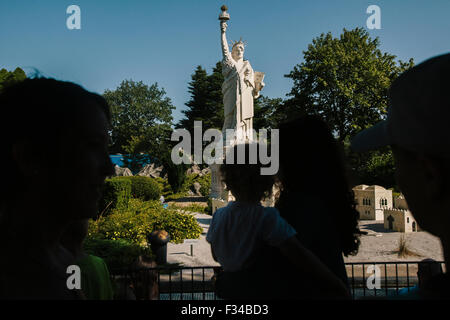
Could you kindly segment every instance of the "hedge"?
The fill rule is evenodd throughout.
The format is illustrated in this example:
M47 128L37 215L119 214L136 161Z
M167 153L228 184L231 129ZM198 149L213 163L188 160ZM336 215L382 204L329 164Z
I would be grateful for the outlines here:
M103 259L107 265L110 271L122 270L130 267L134 263L135 263L140 256L151 258L153 257L150 249L146 247L142 247L125 239L116 239L118 240L104 239L90 236L84 242L84 249L86 253L97 256Z
M103 189L102 196L99 202L99 214L106 214L112 210L118 208L118 209L127 207L131 197L132 185L130 180L123 179L123 177L114 177L106 180Z
M164 209L159 201L150 201L144 202L138 199L131 199L127 208L123 209L114 209L110 214L92 222L89 227L89 236L99 238L115 240L119 239L123 239L144 247L148 245L147 241L147 237L152 231L164 229L170 234L171 242L176 243L182 243L184 239L191 239L198 238L201 234L203 230L192 215L180 213L175 210L168 209Z
M159 200L162 191L159 183L152 178L143 176L130 176L121 178L123 179L131 181L132 195L133 198L140 199L144 201L155 200Z
M204 196L208 197L210 195L211 181L211 173L209 173L207 174L197 178L197 182L199 182L201 186L200 191L200 193Z
M129 177L115 177L105 180L102 196L99 202L99 214L107 215L111 210L116 209L127 208L130 198L136 198L144 201L155 200L159 200L162 190L160 181L147 177L141 176L131 176Z
M195 182L197 182L201 185L200 192L203 196L209 196L210 192L211 182L211 174L209 173L205 175L201 176L200 175L195 173L196 174L191 174L187 175L182 188L182 192L186 194L191 188Z
M160 177L153 178L155 179L153 180L159 185L161 192L164 197L166 197L172 194L173 194L172 189L169 183L168 184L168 180Z

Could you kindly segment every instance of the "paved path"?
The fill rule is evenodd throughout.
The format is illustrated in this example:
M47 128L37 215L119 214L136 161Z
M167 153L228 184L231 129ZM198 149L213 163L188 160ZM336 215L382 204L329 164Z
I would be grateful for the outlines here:
M187 240L182 244L176 244L168 243L167 258L168 263L180 263L184 266L220 266L212 257L209 243L205 239L212 218L210 215L198 213L191 213L196 218L203 230L202 234L199 239L194 242L196 243L189 243L192 241ZM191 256L191 244L193 251L193 256Z

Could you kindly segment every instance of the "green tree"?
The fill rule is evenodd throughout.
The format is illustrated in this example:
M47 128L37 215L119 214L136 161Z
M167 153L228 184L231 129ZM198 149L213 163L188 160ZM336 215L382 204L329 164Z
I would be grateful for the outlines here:
M356 185L358 184L375 185L380 185L386 188L393 188L398 191L398 187L395 178L395 165L391 147L386 147L368 152L360 153L352 151L350 147L350 139L346 139L344 142L343 149L346 157L348 168L347 168L351 173L352 182Z
M223 105L222 84L224 79L221 71L222 67L221 62L217 62L210 75L200 66L197 67L194 73L191 77L191 82L189 83L188 90L191 96L189 101L185 104L188 108L182 111L185 117L177 124L177 128L183 128L188 130L192 135L194 126L194 121L202 121L203 131L211 128L222 129L224 117L223 112Z
M172 149L176 144L177 142L170 141L168 144L169 148L166 149L164 153L162 153L161 158L161 163L167 171L167 178L170 185L174 194L180 192L186 179L186 170L188 169L189 165L182 163L178 165L174 163L171 159L171 153Z
M365 167L361 171L363 175L361 177L365 183L370 185L375 184L384 186L390 188L398 189L395 179L395 166L392 151L390 150L386 150L384 151L376 151L371 153L369 160L365 163Z
M387 111L387 94L389 86L400 73L413 66L412 58L407 62L395 61L396 56L381 52L378 38L371 39L367 31L361 28L357 28L349 31L345 29L339 38L333 38L332 33L323 34L313 40L304 53L304 61L294 67L292 71L285 76L292 79L294 83L292 91L287 95L291 97L287 103L286 112L292 116L300 114L314 114L321 115L335 133L340 142L362 130L385 118Z
M106 90L104 93L105 98L111 106L112 118L111 142L110 150L114 153L123 153L125 166L135 173L142 168L143 163L148 162L150 156L152 157L152 161L159 158L163 152L170 137L172 120L172 112L175 108L172 104L170 98L166 97L166 93L163 88L159 88L157 82L149 86L140 81L138 82L131 80L124 80L115 91Z
M224 109L223 100L222 85L224 81L224 77L222 73L222 62L219 60L213 68L212 73L208 77L208 98L206 103L208 112L210 110L210 118L209 122L206 122L205 128L207 129L211 128L222 129L223 124L224 120Z
M285 101L282 113L293 117L304 114L313 114L321 116L328 124L338 140L344 147L351 169L359 182L367 184L379 184L388 187L395 186L394 175L394 166L391 153L388 149L359 154L351 151L349 147L351 138L360 131L373 125L386 117L388 101L388 90L391 84L400 74L414 65L412 58L408 62L396 61L396 56L379 50L380 43L378 38L370 38L368 32L361 28L357 28L349 31L345 29L338 38L334 38L331 33L323 34L313 40L304 53L304 61L296 65L292 71L285 76L292 79L294 83L292 89L288 95L289 99Z
M262 95L254 101L254 111L253 126L255 130L266 129L271 130L279 127L279 124L288 118L288 115L285 113L284 106L285 108L283 99L279 98L269 98Z
M188 91L191 95L191 99L185 104L188 108L182 111L185 117L178 123L177 127L187 129L192 135L194 126L194 122L199 120L204 121L207 116L206 113L206 102L208 98L208 76L206 70L201 67L202 66L198 66L191 78L192 79L188 86Z
M17 82L22 81L26 79L26 75L24 71L20 68L18 67L13 71L8 71L4 68L0 70L0 92L6 86L10 85Z
M189 82L188 90L190 94L190 100L186 103L187 109L182 111L185 117L175 126L179 128L187 129L193 136L194 125L194 121L202 121L202 128L203 132L209 129L222 129L224 118L224 112L222 88L222 84L224 80L222 73L222 64L219 60L214 67L211 74L208 75L205 69L200 66L197 67L194 73L191 77L191 82ZM203 148L211 142L203 141ZM194 151L192 145L191 155ZM204 163L199 166L204 167Z

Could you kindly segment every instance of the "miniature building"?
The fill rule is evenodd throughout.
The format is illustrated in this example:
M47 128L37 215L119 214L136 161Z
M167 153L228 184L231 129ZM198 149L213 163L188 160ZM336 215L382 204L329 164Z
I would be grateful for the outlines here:
M384 220L384 210L393 207L392 198L392 190L388 190L380 186L375 185L371 186L363 185L359 185L353 188L355 199L356 205L356 209L360 214L360 220Z
M416 232L421 230L413 216L407 205L406 200L402 194L398 197L394 197L394 208L390 209L386 209L384 212L384 228L388 230L399 232Z

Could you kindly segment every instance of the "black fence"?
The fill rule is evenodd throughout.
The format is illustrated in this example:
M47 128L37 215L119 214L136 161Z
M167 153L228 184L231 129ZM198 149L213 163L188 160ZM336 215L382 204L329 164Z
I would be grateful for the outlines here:
M424 262L416 261L409 261L407 262L366 262L346 263L346 268L352 295L354 299L369 297L393 297L409 293L413 290L417 289L418 283L418 269L419 263L425 264ZM437 262L428 262L428 264L433 263L439 264L445 273L445 263L441 261Z
M215 293L214 286L214 276L220 271L220 267L211 266L191 267L178 267L159 267L147 268L139 270L113 273L117 299L160 300L215 300L219 299ZM419 284L417 274L419 261L409 261L407 262L361 262L345 263L352 297L356 299L375 297L395 297L410 292ZM445 273L445 262L438 262L442 267Z
M215 300L219 298L215 295L214 283L214 276L222 268L214 266L188 267L165 267L163 266L123 272L114 272L112 276L116 287L117 299L159 300Z

